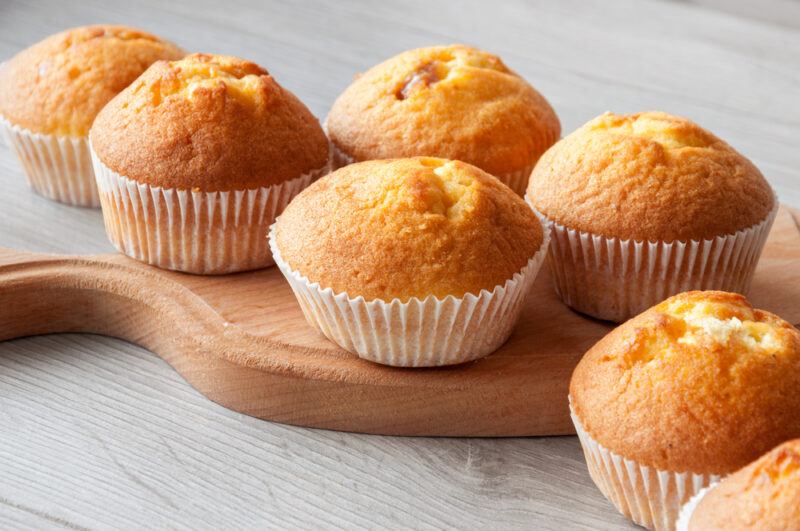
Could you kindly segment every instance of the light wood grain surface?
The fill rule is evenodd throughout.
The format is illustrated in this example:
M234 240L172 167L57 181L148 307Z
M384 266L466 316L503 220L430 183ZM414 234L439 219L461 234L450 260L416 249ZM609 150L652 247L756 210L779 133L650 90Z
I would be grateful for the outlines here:
M592 485L575 438L463 439L401 438L346 434L276 425L233 413L203 398L156 356L123 342L96 336L62 335L0 343L0 528L258 528L263 527L620 529L628 526ZM406 48L437 43L467 42L497 53L549 98L568 132L603 110L625 112L656 108L690 117L719 134L757 163L786 203L800 208L800 90L800 9L794 0L769 0L755 12L747 1L662 2L633 0L614 2L356 2L133 1L31 2L0 0L0 60L62 27L97 22L127 23L167 36L189 50L237 54L261 63L321 117L354 73ZM109 252L99 212L60 206L30 194L12 154L0 147L0 246L64 253Z

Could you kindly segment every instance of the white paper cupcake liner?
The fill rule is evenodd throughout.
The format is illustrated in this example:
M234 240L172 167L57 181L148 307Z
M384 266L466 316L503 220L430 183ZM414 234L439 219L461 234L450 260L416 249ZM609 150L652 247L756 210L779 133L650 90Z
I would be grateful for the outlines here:
M605 448L588 434L575 414L570 403L570 413L584 453L590 475L601 492L623 514L639 525L659 531L672 531L682 506L702 489L720 480L720 476L711 474L697 474L689 472L670 472L646 466L625 458Z
M291 268L281 257L272 228L269 241L276 263L288 281L309 323L342 348L363 358L380 364L403 367L427 367L457 364L486 356L501 346L509 337L518 318L525 300L546 255L549 236L546 230L543 244L521 271L491 291L483 290L478 294L467 294L462 297L447 296L443 300L430 295L422 300L415 297L404 303L397 299L387 302L379 299L368 301L360 296L352 298L346 292L336 293L330 288L324 288Z
M294 196L328 171L329 165L280 184L248 190L208 192L162 188L141 183L120 175L104 165L92 150L91 154L99 190L106 230L113 245L121 252L135 259L162 268L197 274L224 274L267 267L274 264L266 238L270 226Z
M330 141L331 150L332 154L332 170L336 171L335 170L354 163L355 159L343 151L332 141ZM327 123L325 129L327 134Z
M525 194L530 176L535 165L535 163L520 170L505 174L495 175L499 180L505 184L521 197ZM332 142L330 142L333 156L333 170L349 165L356 161L352 157L344 152Z
M693 514L703 497L716 485L714 484L700 490L682 507L680 513L676 526L676 531L689 531L689 523Z
M497 175L498 179L505 184L521 197L524 197L526 192L530 176L534 168L535 164L533 164L523 169L509 173Z
M35 133L12 123L0 115L0 124L5 142L19 159L29 184L36 193L52 200L75 206L96 207L100 205L89 153L87 137L72 137Z
M675 294L691 290L721 290L746 294L779 206L777 197L774 208L764 220L757 224L734 233L706 240L693 240L672 242L624 240L572 229L551 220L537 211L526 197L530 206L552 231L548 261L557 293L564 303L580 312L600 319L622 322Z

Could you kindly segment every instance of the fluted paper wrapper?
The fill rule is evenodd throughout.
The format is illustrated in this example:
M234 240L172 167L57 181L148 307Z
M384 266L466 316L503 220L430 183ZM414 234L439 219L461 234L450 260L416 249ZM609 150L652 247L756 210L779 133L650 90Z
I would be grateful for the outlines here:
M535 164L532 165L517 171L509 173L497 175L496 176L499 180L508 186L521 197L524 197L526 191L530 176L534 168Z
M354 163L355 159L340 149L334 142L330 141L333 162L332 171ZM327 131L327 123L325 126L326 133Z
M95 207L100 205L91 162L87 138L35 133L12 123L0 115L0 124L5 142L19 159L29 184L35 192L49 199L74 206Z
M719 475L664 471L640 464L633 460L625 458L609 450L593 439L585 430L570 405L570 413L584 453L590 475L597 486L607 499L613 503L619 511L639 525L659 531L672 531L678 518L681 507L702 489L719 480Z
M263 268L274 264L266 238L270 226L294 196L328 171L329 165L278 185L246 190L216 192L170 189L147 185L122 176L104 165L92 150L92 159L96 176L107 234L115 247L121 252L135 259L162 268L197 274L223 274Z
M676 526L676 531L688 531L689 527L689 523L694 512L702 499L714 485L702 489L696 494L682 507Z
M427 367L457 364L486 356L501 346L511 333L546 254L549 236L545 229L543 244L521 271L491 291L483 290L477 295L468 293L462 297L449 296L443 299L430 296L422 300L415 297L404 303L397 299L387 302L379 299L368 301L361 297L352 298L346 293L336 293L330 288L324 288L292 269L281 257L275 241L274 226L270 233L270 244L276 263L288 281L308 322L336 344L362 358L381 364L404 367Z
M520 170L513 172L503 174L495 175L499 180L511 188L519 196L524 196L528 184L529 178L535 165L534 163ZM340 149L332 142L330 142L333 155L333 169L337 169L356 162L352 157Z
M623 240L572 229L553 221L537 211L528 200L530 206L551 230L551 242L548 262L557 294L565 304L580 312L600 319L623 322L675 294L691 290L717 290L744 293L748 291L756 266L775 217L779 204L776 197L775 207L762 222L740 231L706 240L676 241L672 242Z

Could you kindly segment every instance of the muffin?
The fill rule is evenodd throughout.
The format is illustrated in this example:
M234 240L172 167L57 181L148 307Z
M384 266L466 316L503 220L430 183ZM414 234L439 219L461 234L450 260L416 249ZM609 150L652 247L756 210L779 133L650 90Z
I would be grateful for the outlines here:
M748 463L783 440L800 437L800 331L773 314L753 308L742 295L715 291L696 291L675 295L615 329L589 350L576 367L570 383L571 413L591 475L600 490L620 511L641 526L657 529L673 529L681 505L704 487Z
M746 292L778 207L776 196L758 169L729 145L687 119L654 112L622 116L607 113L591 121L556 144L542 156L532 174L525 198L553 230L549 262L559 297L574 310L602 319L621 322L676 293L694 289Z
M498 348L510 334L545 255L548 236L523 200L492 176L466 163L433 158L409 158L351 164L317 181L294 199L272 228L269 240L276 262L290 284L309 323L341 347L365 359L388 365L412 367L456 364L485 356Z
M249 61L227 56L193 54L179 61L157 61L99 113L90 132L92 155L107 232L111 241L122 253L158 267L199 274L222 274L265 267L273 264L266 238L269 226L289 201L316 178L329 171L329 144L315 116L291 93L279 85L263 68Z
M472 164L497 177L522 196L530 173L540 155L560 137L560 124L551 106L535 89L494 55L464 45L452 45L416 49L402 53L376 66L357 78L336 100L327 118L327 127L338 166L358 161L421 156L432 156L463 161Z
M185 53L174 45L146 32L123 26L98 25L75 28L53 35L19 53L0 67L0 125L8 144L17 155L25 171L29 183L36 192L48 198L71 205L97 207L99 201L89 155L87 136L95 117L105 104L132 82L155 61L177 59Z
M800 531L800 439L795 439L779 446L749 465L726 478L720 483L699 494L682 510L677 529L681 531L750 530L773 531Z

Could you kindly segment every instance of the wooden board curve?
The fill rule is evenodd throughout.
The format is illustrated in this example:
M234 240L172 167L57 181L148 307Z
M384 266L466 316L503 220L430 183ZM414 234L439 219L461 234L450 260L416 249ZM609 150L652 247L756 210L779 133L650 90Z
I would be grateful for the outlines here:
M277 269L217 277L202 277L163 271L114 254L84 257L54 256L0 249L0 340L58 332L88 332L112 336L136 343L160 355L200 392L224 406L259 418L297 425L340 430L393 435L492 436L554 435L574 433L568 416L567 389L571 371L585 350L611 329L610 325L573 313L556 299L546 269L540 274L513 335L501 349L485 359L454 367L434 369L400 369L374 365L343 351L308 326L287 284ZM780 209L751 288L750 299L758 307L775 312L795 324L800 323L800 230L790 210Z

